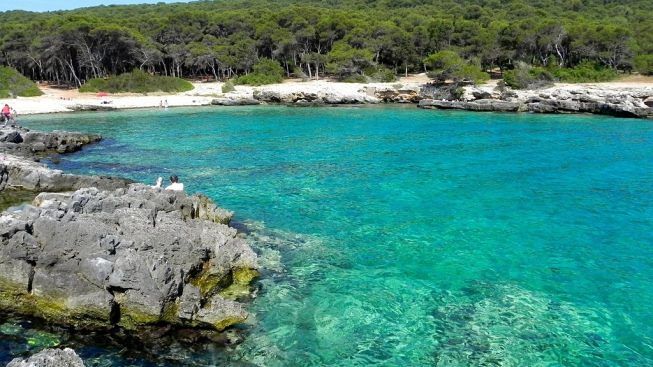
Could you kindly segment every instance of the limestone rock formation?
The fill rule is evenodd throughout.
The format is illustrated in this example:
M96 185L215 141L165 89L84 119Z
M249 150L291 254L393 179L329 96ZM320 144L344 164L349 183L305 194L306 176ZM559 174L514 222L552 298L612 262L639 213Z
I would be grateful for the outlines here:
M75 352L75 351L69 348L63 349L46 349L24 360L16 358L9 363L6 367L84 367L84 364L82 360Z
M405 88L402 87L398 88L374 88L374 94L376 98L385 103L417 103L423 98L420 94L420 89L416 87L414 88Z
M109 190L126 186L133 181L118 178L99 176L85 176L66 174L59 170L49 168L35 161L40 157L52 154L67 153L77 151L85 145L99 141L101 137L97 135L56 131L52 132L38 132L16 126L0 127L0 208L4 208L30 200L40 191L70 191L85 187L96 187Z
M117 108L113 106L108 105L104 105L82 104L75 104L77 105L70 106L69 109L73 111L81 112L94 111L113 111L117 110Z
M237 106L258 105L262 103L255 99L246 96L244 97L224 97L216 98L211 101L211 105L228 106Z
M100 141L101 137L99 135L57 131L49 132L43 132L33 131L14 125L15 126L0 127L0 152L16 155L25 156L32 156L39 153L71 153L79 150L85 145Z
M374 96L369 95L365 90L360 90L354 93L340 90L326 88L318 89L314 86L303 90L290 89L286 90L261 88L253 91L253 98L261 102L272 103L307 105L357 104L378 103L381 101Z
M61 324L82 328L107 328L117 326L130 330L143 326L163 323L220 330L245 319L248 315L240 303L223 298L220 293L229 291L229 287L247 286L258 273L256 255L244 240L236 237L236 230L228 226L232 213L217 207L208 198L132 184L128 187L111 191L94 188L84 188L68 194L41 193L31 205L15 212L5 212L0 215L0 310L35 316Z
M420 101L418 106L427 109L433 108L446 109L455 109L477 111L483 111L487 112L491 111L500 112L517 112L522 111L526 108L522 103L506 101L486 99L482 99L474 101L464 102L466 101L454 101L425 99Z
M537 113L587 113L607 115L620 117L653 118L653 109L650 105L650 99L653 94L653 88L648 87L617 89L606 89L599 87L577 85L579 86L558 86L536 90L511 90L505 86L493 88L489 86L473 87L465 87L459 98L448 97L424 99L420 102L419 107L426 108L457 109L477 111L521 112L526 111ZM432 96L437 94L432 91L427 95ZM421 93L426 96L424 88Z
M84 187L96 187L102 189L112 189L126 186L133 181L113 177L99 176L86 176L66 174L59 170L49 168L32 160L6 154L0 162L0 193L4 190L25 190L38 192L41 191L69 191L78 189Z

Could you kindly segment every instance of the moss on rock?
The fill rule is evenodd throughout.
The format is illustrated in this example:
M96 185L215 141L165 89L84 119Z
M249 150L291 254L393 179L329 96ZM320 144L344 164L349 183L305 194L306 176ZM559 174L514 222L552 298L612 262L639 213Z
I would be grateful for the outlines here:
M258 270L250 268L238 268L233 271L233 282L237 284L248 284L252 282L256 278L261 274L258 271Z

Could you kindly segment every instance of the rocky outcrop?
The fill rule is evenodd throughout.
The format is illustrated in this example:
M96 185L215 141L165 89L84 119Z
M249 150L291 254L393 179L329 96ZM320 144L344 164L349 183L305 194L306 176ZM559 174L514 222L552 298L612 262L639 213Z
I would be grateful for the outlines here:
M381 101L385 103L417 103L423 98L418 87L410 88L405 88L401 86L397 88L374 88L374 96Z
M44 155L53 153L57 153L61 154L75 152L79 150L85 145L97 142L101 140L100 135L60 131L46 132L31 131L22 127L14 125L15 126L0 127L0 152L10 154L30 157L41 154Z
M309 88L302 90L288 89L290 90L261 88L253 91L253 98L261 102L270 103L292 104L303 105L324 105L347 104L357 104L380 103L379 99L369 93L363 88L354 92L349 91L333 90L327 88L321 89L313 89Z
M37 197L31 203L0 213L0 311L38 317L54 323L80 328L98 329L119 327L126 330L140 330L144 327L164 324L218 331L247 319L247 311L234 299L249 294L249 283L258 275L256 255L229 225L233 213L217 207L208 197L156 189L119 178L73 175L49 168L32 160L41 153L74 151L89 143L100 140L99 136L62 132L42 133L15 127L2 130L1 148L17 155L3 153L0 165L0 205L8 192L28 192Z
M82 104L77 104L69 107L68 108L73 111L79 112L96 111L113 111L117 110L117 108L113 106L108 105Z
M84 367L84 364L82 360L75 352L75 351L69 348L63 349L46 349L24 360L19 358L16 358L9 363L6 367Z
M70 174L66 174L59 170L49 168L32 160L10 155L6 155L0 162L0 193L4 190L24 190L36 192L45 191L53 191L58 192L75 190L84 187L96 187L102 189L113 189L121 187L125 187L134 181L119 178L103 176L85 176Z
M653 117L653 110L649 107L641 100L630 95L608 96L599 96L589 93L577 94L573 94L568 97L554 96L556 97L542 93L541 95L529 97L527 101L528 111L538 113L589 113L614 116L619 117L627 117L642 118Z
M419 101L419 108L431 109L435 108L440 109L455 109L475 111L488 112L492 111L499 112L517 112L524 111L525 107L523 103L488 99L481 99L474 101L464 102L466 101L458 101L436 100L427 99Z
M108 328L118 326L128 330L135 330L148 325L167 324L220 330L246 319L247 314L242 304L221 295L231 293L230 288L247 286L258 273L256 256L245 241L236 237L236 230L228 226L232 213L216 207L208 198L134 184L129 187L110 191L87 187L68 194L41 193L34 201L33 205L0 215L0 309L41 318L57 323L80 328Z
M426 108L455 109L479 111L517 112L527 111L535 113L589 113L622 117L653 118L653 109L650 105L650 99L653 94L653 88L648 87L617 89L606 89L599 87L577 85L579 86L562 86L536 90L511 90L503 86L494 87L465 87L460 98L425 99L420 102L419 107Z
M211 105L228 106L239 106L254 105L258 105L262 103L254 98L246 97L240 97L230 96L228 97L223 97L214 99L211 101Z
M28 198L32 198L40 191L70 191L85 187L96 187L109 190L127 187L132 181L118 178L101 176L85 176L66 174L59 170L51 169L34 161L50 154L69 153L79 150L85 145L96 142L102 139L97 135L56 131L48 133L33 131L16 126L0 128L0 209L23 202Z

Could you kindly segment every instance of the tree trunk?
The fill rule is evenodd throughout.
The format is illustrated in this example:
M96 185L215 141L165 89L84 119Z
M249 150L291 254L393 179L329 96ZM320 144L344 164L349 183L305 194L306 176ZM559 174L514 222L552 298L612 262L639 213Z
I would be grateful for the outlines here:
M69 68L71 72L71 76L73 77L75 82L78 87L81 87L82 85L81 81L77 76L75 71L74 66L72 63L72 59L68 60L66 60L66 63Z

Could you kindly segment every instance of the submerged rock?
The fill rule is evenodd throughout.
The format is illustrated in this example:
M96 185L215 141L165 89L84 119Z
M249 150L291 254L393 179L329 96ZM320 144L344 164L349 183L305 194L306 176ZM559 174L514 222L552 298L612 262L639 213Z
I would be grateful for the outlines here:
M223 299L218 292L234 285L247 285L258 275L256 256L244 240L236 237L236 230L228 226L232 213L217 207L205 197L151 188L144 185L134 184L128 187L111 191L94 188L84 188L69 194L42 193L24 210L0 214L0 310L35 316L61 324L84 328L109 328L117 325L125 329L134 330L142 326L164 323L221 330L248 317L241 304Z
M24 360L19 358L16 358L9 363L6 367L84 367L84 364L81 358L70 348L64 349L46 349Z

